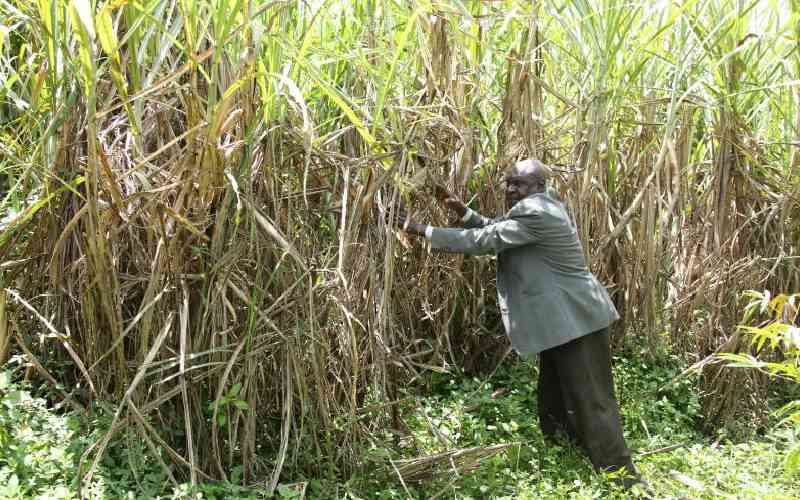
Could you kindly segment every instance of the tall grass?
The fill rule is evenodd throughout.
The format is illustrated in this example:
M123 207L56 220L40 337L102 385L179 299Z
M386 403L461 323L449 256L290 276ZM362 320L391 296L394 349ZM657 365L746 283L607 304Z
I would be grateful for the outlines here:
M760 380L727 380L704 362L712 352L745 348L734 332L738 290L749 288L798 289L798 183L797 5L788 13L781 2L532 2L325 1L157 0L146 2L38 1L0 0L0 179L2 215L0 242L0 356L7 345L21 349L40 376L66 387L60 397L83 409L99 398L115 402L117 410L110 432L85 454L81 469L89 476L116 432L133 432L164 455L163 466L192 481L224 477L241 464L245 481L262 480L273 490L287 469L334 475L359 467L364 437L398 423L398 403L424 373L460 365L476 371L501 359L505 345L496 316L491 260L436 255L388 228L379 212L394 211L400 200L427 223L447 224L447 217L429 201L429 186L440 181L488 214L501 212L500 171L516 159L533 154L558 167L558 188L571 206L593 268L609 287L623 318L616 336L644 335L654 351L664 344L705 366L708 420L713 426L752 406L742 388L763 389Z

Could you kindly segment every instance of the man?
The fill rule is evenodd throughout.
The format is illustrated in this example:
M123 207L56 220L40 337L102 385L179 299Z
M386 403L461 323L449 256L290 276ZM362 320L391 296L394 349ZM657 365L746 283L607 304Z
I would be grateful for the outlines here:
M433 249L470 255L497 254L497 287L503 323L514 349L523 356L539 353L538 409L541 429L545 436L551 437L561 430L584 448L597 471L622 471L622 484L626 489L641 481L631 461L631 454L623 435L617 402L614 394L607 327L619 317L605 289L587 268L575 225L561 202L546 192L549 167L537 160L525 160L516 163L505 177L506 215L494 220L486 218L468 208L455 196L444 193L443 204L462 218L464 228L440 228L416 223L401 216L404 230L410 234L427 237Z

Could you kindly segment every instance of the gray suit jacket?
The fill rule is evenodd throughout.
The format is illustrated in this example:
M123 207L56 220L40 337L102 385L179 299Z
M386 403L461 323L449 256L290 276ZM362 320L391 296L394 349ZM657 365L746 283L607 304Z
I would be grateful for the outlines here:
M608 326L619 317L605 289L587 268L576 228L563 204L547 193L537 193L525 198L513 206L505 216L492 220L471 211L464 228L433 228L429 236L432 247L443 251L475 255L497 254L497 286L500 308L505 328L515 350L522 355L534 354L559 345Z

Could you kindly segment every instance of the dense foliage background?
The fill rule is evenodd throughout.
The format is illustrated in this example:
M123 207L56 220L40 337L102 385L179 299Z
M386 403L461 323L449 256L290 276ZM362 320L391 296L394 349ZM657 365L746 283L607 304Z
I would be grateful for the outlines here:
M508 352L496 309L492 260L438 255L387 226L381 214L405 203L417 218L441 226L450 222L430 197L432 185L442 183L488 215L501 212L500 172L517 159L534 155L557 168L555 187L567 201L578 223L591 267L608 287L623 318L616 326L615 345L640 344L652 360L669 351L691 372L699 372L698 420L707 431L765 422L768 378L756 371L722 369L716 354L749 351L749 339L738 330L745 289L798 291L800 78L800 4L794 1L453 1L53 0L0 2L0 360L25 361L28 378L48 384L54 401L81 414L93 414L104 401L110 418L82 456L80 472L90 482L111 442L133 434L177 481L262 480L271 493L285 475L343 476L360 466L370 437L402 426L404 397L433 371L490 372Z

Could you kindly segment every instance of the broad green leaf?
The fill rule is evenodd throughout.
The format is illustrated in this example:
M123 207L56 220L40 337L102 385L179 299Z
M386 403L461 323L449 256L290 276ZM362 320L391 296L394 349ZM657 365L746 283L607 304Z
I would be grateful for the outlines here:
M294 68L292 68L292 80L297 80L299 68L306 64L306 53L311 45L314 38L312 35L313 30L312 29L314 21L318 18L324 19L324 15L320 17L320 13L324 12L331 0L324 0L323 4L319 6L316 12L311 19L311 23L306 28L303 38L302 44L296 54L295 61L296 59L296 64Z
M367 144L371 146L375 146L376 139L370 132L363 121L347 101L347 98L319 75L314 72L310 72L315 81L323 91L337 106L354 126Z
M786 472L790 474L794 474L800 471L800 444L796 444L788 454L787 454L785 462L785 468Z
M397 65L402 55L408 41L410 33L416 26L417 17L423 12L421 8L417 8L413 13L410 18L406 21L407 25L397 41L397 45L394 50L395 54L390 67L389 72L379 93L375 108L373 127L371 132L372 136L376 133L377 129L383 122L382 114L386 96L392 84L396 70Z
M238 395L241 389L241 383L235 383L231 388L228 394L228 397L234 397Z
M9 29L7 26L0 24L0 54L2 53L4 45L5 40L8 35L9 31Z
M53 31L53 24L51 12L51 2L47 0L38 0L38 10L39 18L47 31L51 34Z
M99 40L104 52L109 55L113 54L117 51L118 45L118 40L113 25L111 14L111 7L108 5L102 8L96 18L97 32Z
M91 41L95 41L96 35L93 19L91 6L89 0L72 0L71 5L77 15L79 22L83 27Z

